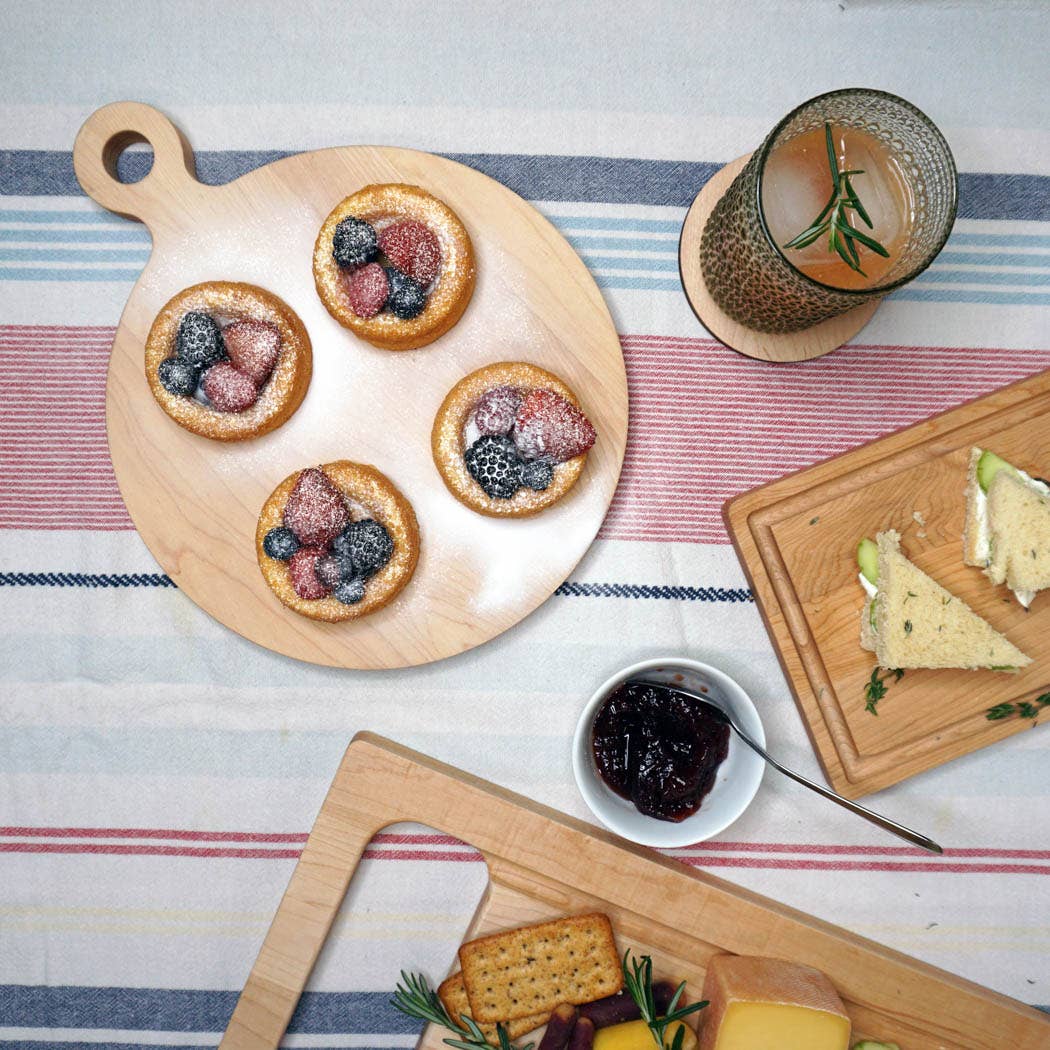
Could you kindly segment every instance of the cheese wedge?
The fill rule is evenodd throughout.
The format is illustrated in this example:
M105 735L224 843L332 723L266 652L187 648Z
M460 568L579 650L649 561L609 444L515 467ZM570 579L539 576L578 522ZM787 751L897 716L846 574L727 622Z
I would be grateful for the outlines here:
M698 1050L848 1050L851 1025L842 1003L827 977L814 968L777 959L755 957L720 955L712 958L708 965L703 992L710 1005L700 1013L702 1025Z

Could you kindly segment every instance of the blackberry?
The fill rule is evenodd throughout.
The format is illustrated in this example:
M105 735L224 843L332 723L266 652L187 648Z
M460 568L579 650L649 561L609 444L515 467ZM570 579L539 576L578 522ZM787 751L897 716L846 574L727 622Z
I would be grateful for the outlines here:
M350 523L332 542L332 549L336 556L346 559L352 564L354 575L365 577L373 575L386 565L393 553L394 543L387 530L382 524L372 519L364 519Z
M422 285L395 268L391 267L386 270L389 286L389 293L386 305L399 319L406 320L413 318L423 311L427 301L426 293Z
M348 605L355 604L361 601L365 594L365 584L363 579L356 577L339 583L334 589L333 593L335 598L342 603Z
M224 341L218 325L209 315L199 312L188 312L180 321L176 339L176 356L184 362L200 370L207 368L223 359L227 356Z
M173 356L162 361L158 367L157 375L164 388L170 393L177 396L191 396L195 391L199 382L200 372L195 366L177 357Z
M524 463L522 470L522 481L525 486L536 491L543 491L547 489L553 479L554 471L553 464L549 461L542 458Z
M523 466L512 440L503 436L483 436L467 449L464 458L468 471L489 497L499 499L511 499L522 485Z
M378 252L378 239L375 229L367 222L349 215L337 225L333 235L332 250L333 258L340 267L348 269L360 267L374 259Z
M270 558L283 561L289 560L300 548L300 544L294 532L289 528L281 526L270 529L264 539L263 545L264 551Z

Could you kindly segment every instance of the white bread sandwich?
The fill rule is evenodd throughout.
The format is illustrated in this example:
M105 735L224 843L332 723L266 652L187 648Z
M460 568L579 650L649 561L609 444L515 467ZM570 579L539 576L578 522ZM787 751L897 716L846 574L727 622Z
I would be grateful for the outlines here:
M879 666L888 669L929 668L961 668L1016 672L1032 660L959 599L908 560L900 551L900 536L895 530L878 533L875 542L864 538L857 549L861 583L868 595L861 621L861 645L876 653Z
M974 447L971 452L968 479L966 521L964 533L964 562L982 568L994 585L1006 584L1027 609L1037 592L1050 587L1050 486L1019 469L990 451Z

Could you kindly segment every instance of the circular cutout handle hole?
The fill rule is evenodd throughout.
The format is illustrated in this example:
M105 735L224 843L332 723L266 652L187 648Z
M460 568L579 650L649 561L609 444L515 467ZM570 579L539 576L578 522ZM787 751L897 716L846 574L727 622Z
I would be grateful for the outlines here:
M116 134L108 140L103 150L103 162L106 170L115 181L125 185L132 185L142 181L152 170L154 162L154 151L151 143L144 135L135 131L127 131ZM145 148L135 148L143 144Z

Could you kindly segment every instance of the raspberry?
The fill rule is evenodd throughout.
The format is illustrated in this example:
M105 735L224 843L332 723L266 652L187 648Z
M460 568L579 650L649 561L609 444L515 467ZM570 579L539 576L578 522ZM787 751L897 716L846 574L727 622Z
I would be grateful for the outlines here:
M521 393L513 387L501 386L488 391L478 400L474 413L474 421L481 435L500 436L508 434L514 425L518 410L522 402Z
M343 571L344 566L342 561L335 555L328 553L316 560L314 570L319 580L327 589L333 589L341 582L345 575L350 575Z
M337 225L333 235L332 253L337 265L343 268L355 268L361 266L375 258L378 250L378 244L376 232L368 222L349 215Z
M269 377L275 367L282 343L280 332L276 326L261 321L247 320L233 323L225 328L222 334L230 360L237 369L252 380L257 386L261 386Z
M205 369L219 361L226 356L224 341L217 324L209 315L199 312L189 312L181 318L176 337L176 354L180 359L198 369Z
M203 392L212 406L220 412L237 413L242 412L254 404L258 396L258 389L249 377L240 372L229 361L224 361L210 367L203 377L202 384Z
M342 494L319 468L309 468L301 472L286 504L283 515L283 523L293 531L302 544L311 547L323 547L339 533L349 520L349 514Z
M589 450L596 440L596 430L581 411L564 398L550 390L534 389L526 394L517 415L514 432L514 441L522 457L529 460L545 457L557 463L564 462Z
M378 243L380 249L394 265L398 269L425 287L432 282L440 270L442 259L440 244L434 233L423 223L416 220L404 220L389 225L379 233Z
M365 265L347 274L344 279L346 293L351 310L360 318L370 318L379 313L388 300L389 285L386 273L379 264L373 262Z
M490 498L499 499L511 499L521 486L522 466L513 442L506 437L483 436L467 449L464 458L468 471Z
M318 561L325 556L325 551L319 547L302 547L288 561L289 572L293 588L300 598L311 600L320 599L330 592L317 576L316 567Z

